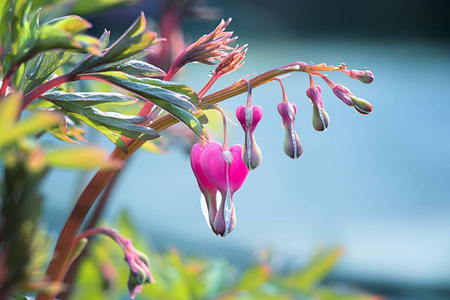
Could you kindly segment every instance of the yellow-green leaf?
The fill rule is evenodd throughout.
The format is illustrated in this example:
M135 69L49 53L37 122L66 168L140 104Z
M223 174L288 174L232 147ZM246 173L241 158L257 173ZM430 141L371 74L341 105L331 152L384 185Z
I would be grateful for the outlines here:
M96 147L88 146L83 147L73 147L55 150L46 154L46 160L48 164L55 167L66 168L75 168L88 169L100 167L120 168L122 164L118 161L110 161L106 158L108 158L107 152L103 149Z
M7 131L2 132L0 135L0 147L11 142L29 134L31 134L43 129L45 129L56 125L62 120L61 116L57 113L51 112L38 112L30 117L21 121L15 125Z

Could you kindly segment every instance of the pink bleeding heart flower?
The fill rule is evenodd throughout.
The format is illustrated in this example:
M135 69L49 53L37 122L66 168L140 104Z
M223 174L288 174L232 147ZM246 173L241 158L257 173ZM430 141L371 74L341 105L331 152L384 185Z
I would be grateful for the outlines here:
M322 131L326 130L329 124L329 117L327 113L323 107L323 101L321 95L322 90L320 86L315 84L313 80L311 75L309 75L310 79L310 88L306 89L306 94L310 100L312 104L313 108L313 113L312 124L316 131Z
M256 142L254 135L255 130L257 125L261 119L263 114L263 109L259 106L246 106L242 105L237 108L236 112L236 116L242 127L245 133L245 140L242 155L243 161L250 171L254 169L259 166L262 160L262 154L260 149Z
M198 143L193 145L191 152L190 157L191 166L198 183L200 189L205 199L206 205L208 212L208 220L211 228L213 229L215 217L217 212L217 204L216 200L217 194L217 190L209 181L204 172L202 168L201 160L200 159L205 150L205 147L203 147Z
M200 157L200 164L204 173L211 184L214 187L221 193L222 199L214 220L213 229L216 234L225 237L235 228L236 219L233 202L233 194L241 187L249 172L241 157L243 148L242 145L234 145L228 150L224 150L221 144L217 142L212 142L204 147L203 152Z

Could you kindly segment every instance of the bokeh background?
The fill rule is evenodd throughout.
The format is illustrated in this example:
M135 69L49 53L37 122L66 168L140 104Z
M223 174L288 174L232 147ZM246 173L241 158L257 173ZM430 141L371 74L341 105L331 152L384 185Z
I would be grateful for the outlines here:
M239 36L238 44L250 44L246 62L242 68L218 81L211 91L219 90L248 74L256 74L296 61L333 64L345 62L350 69L368 68L376 75L372 85L365 85L340 73L331 73L329 78L350 88L354 94L370 101L375 111L369 116L361 116L338 100L324 83L316 80L323 88L324 105L332 120L327 132L315 132L311 124L312 108L305 94L309 78L304 74L295 74L283 80L290 101L297 103L296 128L304 148L304 155L294 162L283 154L283 132L276 106L281 100L281 90L276 82L253 90L254 103L263 106L265 115L255 134L263 153L263 164L249 175L244 185L235 195L237 227L225 240L215 236L206 225L200 209L200 194L185 152L174 149L171 153L162 155L140 151L133 156L119 179L104 217L112 221L122 209L127 209L144 235L155 247L164 248L174 246L185 252L211 256L222 256L242 264L262 249L270 249L280 265L300 265L320 246L341 245L345 253L333 277L397 299L450 299L450 160L449 118L450 100L448 85L450 62L449 6L447 1L362 1L346 0L262 1L206 1L217 10L219 18L234 17L229 29ZM90 175L55 170L48 178L45 188L47 222L55 233L59 231L70 212L74 199ZM157 19L162 8L161 1L142 1L138 5L90 18L94 25L93 34L100 33L104 27L119 35L143 11L150 17ZM190 64L177 79L199 91L208 80L213 67ZM189 43L214 29L219 20L186 19L184 25L185 40ZM226 101L223 106L234 120L234 109L245 102L245 94ZM239 127L231 125L230 143L243 143L243 133ZM114 146L93 131L91 137L110 150Z

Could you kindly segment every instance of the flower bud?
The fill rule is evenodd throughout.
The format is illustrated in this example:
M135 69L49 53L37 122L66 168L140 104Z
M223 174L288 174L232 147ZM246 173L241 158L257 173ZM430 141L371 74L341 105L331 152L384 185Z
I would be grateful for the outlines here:
M246 106L242 105L237 108L236 112L236 116L242 127L245 133L245 140L242 154L242 158L245 164L250 171L254 169L259 166L262 160L262 154L260 149L256 142L254 135L255 128L261 119L263 114L263 109L259 106Z
M303 149L300 140L297 135L294 127L294 123L296 111L296 105L290 101L286 103L282 102L277 107L278 111L282 118L282 125L285 130L284 146L283 146L285 154L293 159L297 159L303 153Z
M312 124L316 131L322 131L326 130L329 124L329 116L323 108L323 101L321 95L321 87L315 84L313 88L308 88L306 91L307 96L309 97L311 102L313 106L313 113Z
M355 110L361 114L362 114L366 115L371 113L373 110L372 105L367 101L363 99L357 97L353 95L350 96L350 97L354 105Z
M353 70L341 69L341 71L345 73L352 78L353 78L367 84L370 84L374 79L374 75L371 71L367 70L360 71L358 70Z
M332 89L334 94L342 101L349 106L353 106L354 105L350 97L352 94L350 90L344 86L338 84L333 88Z

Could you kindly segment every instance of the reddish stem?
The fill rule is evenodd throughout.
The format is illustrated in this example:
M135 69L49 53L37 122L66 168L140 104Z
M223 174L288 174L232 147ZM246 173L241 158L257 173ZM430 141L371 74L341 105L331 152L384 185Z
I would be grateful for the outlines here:
M217 76L215 72L214 74L210 79L208 82L202 89L198 94L198 97L201 98L203 97L210 88L220 77L221 76Z
M25 109L30 103L49 90L64 83L66 83L72 81L79 80L80 78L69 73L69 74L62 75L48 81L37 87L31 91L23 97L23 101L21 111Z
M2 84L0 88L0 99L4 98L6 94L6 91L11 81L14 74L18 69L21 66L16 64L12 66L3 79Z

